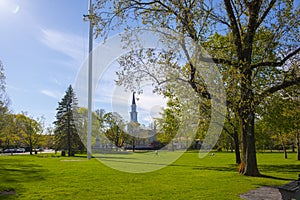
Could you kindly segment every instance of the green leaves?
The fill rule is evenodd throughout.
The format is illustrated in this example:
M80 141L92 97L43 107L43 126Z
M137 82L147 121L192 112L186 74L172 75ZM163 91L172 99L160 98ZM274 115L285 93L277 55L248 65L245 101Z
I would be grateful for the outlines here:
M76 116L77 108L77 100L74 92L71 85L70 85L67 90L64 96L60 102L58 108L57 107L56 121L54 122L55 126L54 135L55 133L55 141L56 149L68 150L69 157L73 152L78 150L82 151L84 150L84 146L78 134L75 123L78 122L73 118Z
M166 87L161 87L171 77L190 83L190 85L200 98L204 96L210 96L199 72L195 67L192 60L200 60L208 63L213 61L219 67L227 94L227 104L230 108L239 118L244 150L245 174L250 175L259 175L256 163L254 132L254 115L259 104L267 97L278 91L300 83L299 61L299 28L300 8L295 6L293 0L265 1L261 0L251 1L232 1L224 0L217 3L204 1L127 1L117 0L112 2L99 0L96 5L103 5L98 8L99 25L95 31L106 35L108 30L112 30L117 27L129 31L138 28L151 28L155 31L165 28L183 35L185 41L190 40L203 47L210 53L213 59L206 59L201 55L185 54L185 61L176 62L176 58L168 60L158 56L150 56L146 53L137 52L130 52L129 56L125 55L119 64L124 68L118 73L119 83L135 91L140 91L135 86L141 84L141 77L147 77L147 81L151 81L162 94L166 91ZM162 41L169 48L165 54L171 58L173 52L178 48L187 53L188 46L182 45L174 46L180 39L171 34L166 34ZM136 38L126 37L124 41L131 44L136 42ZM112 9L105 9L106 2L114 5ZM205 63L199 67L205 68Z

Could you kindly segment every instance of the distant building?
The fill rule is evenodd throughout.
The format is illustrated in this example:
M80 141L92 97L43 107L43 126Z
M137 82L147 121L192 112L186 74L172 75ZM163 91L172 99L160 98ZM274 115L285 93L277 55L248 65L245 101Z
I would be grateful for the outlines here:
M129 131L128 129L130 135L134 136L135 140L134 141L135 149L140 150L138 149L144 150L148 149L152 149L152 144L155 140L156 142L156 128L152 129L138 123L138 115L136 101L135 96L135 92L134 92L132 97L132 101L130 115L130 120ZM129 145L127 145L127 148L130 147L132 148L133 143Z
M137 114L138 114L136 110L135 94L135 92L133 92L133 93L132 103L131 105L130 120L132 122L136 122L136 123L138 122L137 118Z

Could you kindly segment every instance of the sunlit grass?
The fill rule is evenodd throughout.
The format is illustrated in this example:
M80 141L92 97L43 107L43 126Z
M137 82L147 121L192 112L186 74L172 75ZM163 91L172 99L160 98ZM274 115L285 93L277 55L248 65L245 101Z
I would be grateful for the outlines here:
M119 171L108 167L95 158L88 160L84 157L54 157L49 154L45 155L29 156L0 156L0 191L7 190L15 190L16 195L10 195L0 196L0 199L93 199L206 199L240 199L239 195L249 190L265 185L272 186L286 184L289 180L281 179L296 179L300 171L300 162L296 160L296 154L289 154L289 158L286 161L280 153L257 153L260 171L265 175L271 176L277 178L257 178L241 176L237 172L237 167L234 163L234 153L216 153L215 157L209 156L199 160L198 152L187 152L174 163L166 167L156 171L148 173L128 173ZM111 155L114 162L118 161L122 166L128 164L128 158L134 160L135 155L125 154Z

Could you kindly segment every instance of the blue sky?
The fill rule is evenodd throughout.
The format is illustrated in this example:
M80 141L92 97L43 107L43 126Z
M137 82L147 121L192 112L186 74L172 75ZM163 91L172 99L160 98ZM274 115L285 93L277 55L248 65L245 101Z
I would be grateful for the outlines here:
M0 59L3 63L5 69L7 92L11 100L11 108L14 113L27 112L29 116L36 118L42 116L46 117L46 124L50 126L55 119L56 109L68 86L75 82L81 66L87 56L88 46L88 33L89 23L82 20L83 14L88 14L88 0L0 0L0 22L1 26L0 37ZM140 118L146 119L153 110L157 109L157 105L163 105L162 100L149 94L145 96L145 103L138 102L140 114L149 112ZM102 107L101 102L109 103L112 100L107 96L108 100L98 95L96 101L98 108ZM111 86L104 86L100 89L101 93L111 91ZM110 77L115 72L108 72L108 77ZM95 43L101 43L99 38ZM109 112L109 107L105 109ZM152 107L151 102L154 103Z
M18 113L22 111L27 111L30 116L36 117L45 116L47 125L53 122L58 102L62 97L69 84L73 84L75 78L81 64L87 55L88 43L87 45L88 29L88 23L82 20L82 16L87 13L88 2L81 0L0 0L0 22L1 26L0 39L0 59L4 64L7 86L7 92L12 102L11 107L14 113Z

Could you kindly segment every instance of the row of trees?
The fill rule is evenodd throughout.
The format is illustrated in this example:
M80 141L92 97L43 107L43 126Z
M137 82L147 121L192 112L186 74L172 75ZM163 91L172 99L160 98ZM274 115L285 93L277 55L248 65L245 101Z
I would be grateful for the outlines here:
M9 99L5 89L5 81L4 68L2 62L0 62L0 147L3 149L9 149L13 148L26 147L28 151L32 154L33 149L35 149L39 147L44 146L52 147L51 136L45 133L41 134L44 132L44 128L43 124L44 120L42 117L37 119L28 116L25 112L18 114L12 114L9 110Z
M299 130L300 112L299 86L294 86L276 93L271 97L267 98L257 109L255 121L256 145L256 149L261 150L283 150L284 154L284 158L287 158L287 149L298 152L298 160L300 160ZM164 95L168 96L169 100L162 114L162 118L157 120L158 124L159 130L157 137L162 143L170 143L171 141L177 133L181 122L180 118L181 112L181 108L177 98L169 94ZM236 155L236 163L241 164L240 149L240 135L239 122L235 115L228 108L226 119L221 136L218 141L214 149L220 150L227 150L234 151ZM198 133L195 138L201 143L207 131L208 123L209 122L205 117L205 113L203 113L199 120L198 129ZM193 144L191 148L196 147Z
M85 143L86 145L87 123L87 109L83 107L78 107L77 100L75 93L71 85L70 85L61 101L59 103L57 110L54 133L55 139L55 148L58 150L67 150L69 156L73 156L75 152L81 152L86 151ZM118 148L121 148L125 146L125 144L132 145L134 151L136 137L134 137L132 132L136 129L142 128L140 124L132 122L126 122L122 117L122 116L115 112L110 112L106 113L103 109L99 109L92 113L92 142L95 146L97 136L100 139L102 144L106 143L109 146L114 146Z
M295 150L298 152L298 160L300 160L299 141L299 121L300 111L299 86L293 86L288 89L277 92L271 97L269 97L262 103L260 105L256 113L255 126L256 148L259 150L283 150L285 159L287 157L287 149L291 149L294 153ZM220 139L216 148L231 149L235 149L236 145L239 145L239 139L238 120L232 116L228 117L224 127L223 134ZM237 157L237 163L239 163L238 155Z
M274 145L274 140L278 141L280 147L284 152L284 157L287 158L287 149L290 145L294 152L295 147L297 148L298 156L298 160L300 160L300 145L299 134L300 128L299 124L300 118L300 103L299 94L300 90L299 86L294 86L287 90L276 93L272 98L268 98L262 105L258 111L261 117L257 120L257 124L256 128L258 133L258 141L261 141L261 145L264 148L272 149Z
M11 149L15 148L24 147L32 154L34 149L38 149L38 148L42 147L53 148L53 136L49 133L44 133L43 122L43 118L37 119L33 119L32 117L28 117L25 113L15 114L8 113L2 116L1 122L3 123L0 130L0 146L4 149Z
M51 135L52 130L47 129L47 134L43 134L43 119L34 119L26 115L26 113L16 114L9 113L7 106L1 106L1 130L0 139L2 148L23 147L28 147L31 154L33 149L42 146L51 148L67 150L69 155L73 155L77 151L85 151L84 141L86 130L86 122L80 123L79 117L76 120L76 113L86 115L87 111L85 108L78 108L75 94L71 86L69 86L57 109L54 134L56 136ZM282 91L278 92L271 97L267 98L265 102L261 104L256 113L256 143L257 149L267 150L280 149L284 151L285 158L287 158L286 150L290 146L293 150L297 147L298 159L300 159L300 141L299 127L300 113L299 86L295 86ZM116 113L107 113L103 110L97 110L93 115L93 133L95 135L99 134L99 131L104 131L107 138L117 147L122 147L125 142L129 144L133 143L133 138L124 131L125 123L121 116ZM168 144L173 139L177 132L180 121L180 114L181 110L179 101L170 91L163 93L169 100L167 104L167 108L162 112L162 118L157 119L158 130L157 139L161 144ZM227 118L222 135L216 147L217 148L234 149L236 154L236 163L241 163L241 159L239 154L240 142L240 137L239 122L232 112L232 116L229 109ZM203 116L199 125L199 133L196 138L202 139L207 125Z

